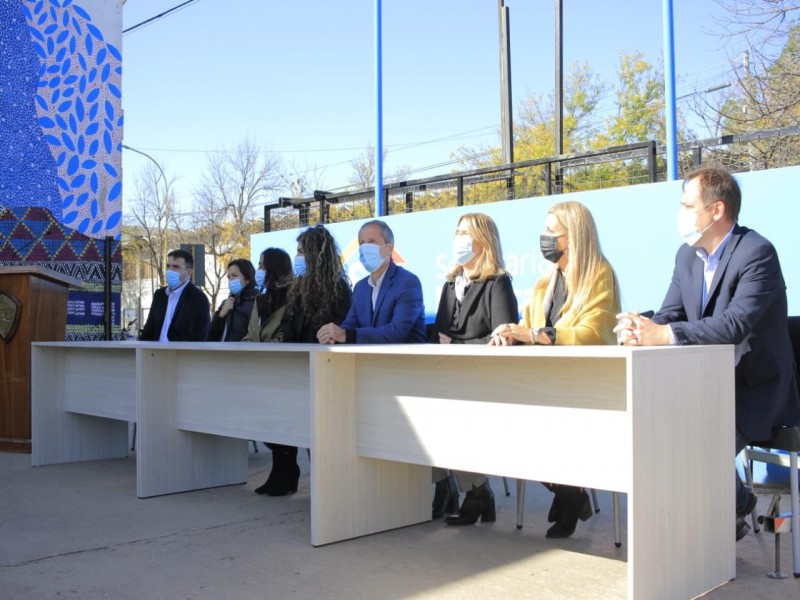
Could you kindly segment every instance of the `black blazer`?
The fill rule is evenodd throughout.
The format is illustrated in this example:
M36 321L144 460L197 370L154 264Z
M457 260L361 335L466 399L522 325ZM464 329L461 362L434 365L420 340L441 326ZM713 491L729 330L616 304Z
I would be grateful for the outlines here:
M670 323L678 344L734 344L737 362L735 371L736 427L750 440L770 439L774 427L797 424L800 419L800 402L795 374L793 352L788 333L786 288L777 254L771 243L754 231L737 225L733 230L715 272L706 307L702 309L702 294L704 263L696 254L695 249L684 244L677 253L672 281L662 307L652 319L661 324Z
M484 344L488 342L494 329L501 324L519 322L519 316L517 299L512 286L510 276L502 275L492 279L470 283L466 290L460 308L456 299L454 282L446 282L443 287L435 321L430 331L429 342L438 344L440 332L452 338L452 343L465 343Z
M206 295L190 281L182 292L166 336L171 341L206 341L210 318L210 307ZM164 288L159 288L154 295L153 302L145 325L141 331L139 339L145 341L158 341L166 314L168 297Z
M224 341L239 342L247 334L249 322L258 292L253 284L248 284L240 293L235 302L234 307L224 318L220 317L219 310L215 311L212 317L208 332L208 341ZM227 323L227 330L224 340L222 336Z
M322 323L310 322L301 308L288 306L280 326L283 343L318 343L317 334L318 330L329 321ZM340 290L340 299L336 305L332 306L333 314L331 321L338 325L342 323L347 315L350 308L352 293L348 280L342 278L339 282Z

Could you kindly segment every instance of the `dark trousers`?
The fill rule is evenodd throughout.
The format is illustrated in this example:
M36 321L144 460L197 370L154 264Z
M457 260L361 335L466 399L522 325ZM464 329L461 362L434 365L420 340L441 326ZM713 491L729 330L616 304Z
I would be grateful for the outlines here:
M742 481L737 470L736 473L736 507L737 511L743 510L746 506L750 491ZM735 442L735 457L752 441L746 438L737 428Z

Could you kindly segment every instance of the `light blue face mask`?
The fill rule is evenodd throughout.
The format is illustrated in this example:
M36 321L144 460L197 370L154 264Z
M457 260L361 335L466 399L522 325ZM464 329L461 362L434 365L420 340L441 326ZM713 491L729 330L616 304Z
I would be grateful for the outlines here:
M173 290L177 288L181 285L180 274L169 269L166 273L166 282L169 288Z
M229 290L231 295L236 295L240 294L243 288L242 280L238 279L230 279L229 282Z
M473 238L468 235L457 235L454 240L453 245L453 255L458 264L465 265L476 255L473 251Z
M372 243L365 243L360 245L359 250L359 258L362 265L369 273L373 273L382 266L386 259L380 255L380 245Z
M255 279L256 287L260 289L264 287L264 283L266 279L266 270L262 269L256 270Z
M297 255L294 260L294 268L296 276L301 276L305 273L306 269L306 260L304 256Z

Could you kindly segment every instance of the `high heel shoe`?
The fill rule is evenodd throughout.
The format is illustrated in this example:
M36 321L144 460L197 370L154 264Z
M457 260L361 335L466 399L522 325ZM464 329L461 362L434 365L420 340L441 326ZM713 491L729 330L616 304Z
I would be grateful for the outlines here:
M546 537L558 539L570 537L575 531L578 519L586 522L592 515L591 505L587 493L582 489L576 492L574 488L569 489L559 489L554 500L554 507L558 502L554 517L554 524L546 531ZM554 508L551 507L551 514Z
M432 519L437 519L442 517L445 513L452 514L458 512L459 492L456 481L451 473L445 478L436 483L434 496L432 504Z
M457 515L446 517L445 522L449 525L472 525L480 518L482 522L494 522L496 519L496 510L493 492L487 480L480 486L466 493L465 498Z

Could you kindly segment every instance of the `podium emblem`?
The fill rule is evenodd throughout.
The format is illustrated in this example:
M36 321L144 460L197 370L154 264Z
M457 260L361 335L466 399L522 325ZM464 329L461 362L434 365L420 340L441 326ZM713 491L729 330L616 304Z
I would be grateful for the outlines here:
M9 342L14 335L16 331L20 316L21 310L21 304L18 299L8 292L0 292L0 338L5 342Z

